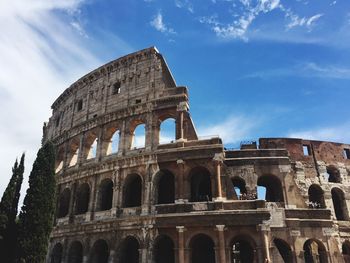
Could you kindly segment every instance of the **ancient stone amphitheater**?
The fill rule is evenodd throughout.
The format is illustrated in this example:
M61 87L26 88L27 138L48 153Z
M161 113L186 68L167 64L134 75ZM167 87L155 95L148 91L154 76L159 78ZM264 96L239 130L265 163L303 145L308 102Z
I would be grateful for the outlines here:
M177 85L163 57L155 48L151 47L128 55L111 62L93 71L80 79L63 92L52 105L53 115L44 127L44 140L53 140L57 146L57 167L58 194L56 219L50 240L47 262L132 263L148 262L163 263L215 263L315 262L327 263L350 262L350 225L348 208L350 204L350 145L335 143L285 138L263 138L256 142L242 143L240 149L232 150L225 149L220 138L216 137L203 139L198 138L189 110L187 88ZM163 123L169 119L174 121L174 138L166 144L159 141ZM145 131L143 139L134 133L140 129ZM264 194L258 198L259 191Z

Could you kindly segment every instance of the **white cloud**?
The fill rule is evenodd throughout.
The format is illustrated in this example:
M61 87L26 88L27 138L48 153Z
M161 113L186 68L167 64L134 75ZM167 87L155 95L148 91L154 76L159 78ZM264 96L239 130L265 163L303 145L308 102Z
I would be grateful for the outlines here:
M160 32L165 33L175 34L176 32L171 28L167 26L166 25L163 21L163 16L160 11L157 14L150 23L156 30Z
M190 13L194 13L194 11L193 4L188 0L175 0L175 3L176 7L180 8L184 8L188 10Z
M293 28L296 27L300 27L304 26L308 28L309 30L309 32L316 23L324 14L317 14L307 18L308 17L300 17L296 14L295 14L289 9L285 9L285 17L289 19L290 19L290 21L286 26L286 27L288 30Z

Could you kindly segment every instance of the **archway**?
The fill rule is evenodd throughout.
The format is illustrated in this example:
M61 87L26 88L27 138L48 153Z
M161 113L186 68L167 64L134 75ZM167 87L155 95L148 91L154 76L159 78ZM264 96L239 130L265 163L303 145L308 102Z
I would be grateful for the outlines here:
M58 214L58 218L61 218L67 216L69 211L69 207L71 192L69 188L67 188L60 194L59 201L59 205Z
M337 188L332 188L331 192L334 210L337 220L349 220L349 218L347 206L344 193L341 189Z
M120 132L119 130L116 130L111 137L109 143L108 142L107 153L105 154L109 155L112 154L117 153L119 148Z
M231 255L231 262L234 263L250 263L254 262L254 249L250 242L245 238L243 237L235 237L231 243L232 254Z
M100 239L94 243L91 253L91 256L90 263L108 263L109 254L109 250L107 242L104 240Z
M146 132L146 128L145 124L138 124L140 125L136 126L134 132L133 130L130 146L131 144L131 149L145 148Z
M275 238L273 241L278 251L281 258L282 258L284 263L293 263L293 256L292 251L288 243L281 239Z
M153 254L155 263L175 263L174 242L167 236L164 235L158 238L157 239L154 248Z
M345 262L346 263L350 263L350 243L349 241L345 241L342 245L342 252L343 258Z
M170 171L166 170L160 170L156 176L157 183L156 184L156 203L159 204L165 204L174 203L175 199L175 181L174 176Z
M244 179L240 177L236 176L231 179L231 181L233 186L237 199L242 199L243 196L247 194L246 183Z
M160 128L159 143L162 144L170 143L176 140L176 130L175 119L171 118L167 118L161 122Z
M305 263L328 263L327 254L326 250L322 242L318 240L314 239L310 239L305 242L303 247L304 251L304 255Z
M214 243L210 237L204 234L199 234L197 235L191 239L190 245L191 253L191 263L215 263L215 258Z
M75 214L82 214L87 212L88 210L89 201L90 197L90 188L88 183L83 183L85 184L80 185L77 190L76 201Z
M142 196L142 182L141 177L137 174L130 174L132 175L128 175L125 181L124 189L123 190L123 194L124 198L123 207L136 207L141 206Z
M51 258L50 263L61 263L62 259L62 255L63 249L62 245L59 243L57 243L54 247L51 254Z
M139 247L140 249L139 243L137 239L133 237L127 237L122 243L120 248L119 257L119 262L122 263L139 263Z
M320 186L316 184L312 184L309 188L308 190L309 200L309 207L312 208L325 208L324 192Z
M68 253L68 263L82 263L83 259L83 248L82 244L78 241L74 241L70 246Z
M212 197L211 186L211 178L210 174L208 170L202 167L197 167L192 169L190 173L191 183L191 202L211 201Z
M101 183L99 188L98 199L98 209L96 210L101 211L108 210L112 208L113 192L113 183L111 179L104 179Z
M279 178L273 175L266 175L259 177L258 182L257 181L258 186L262 186L266 188L266 193L265 200L268 202L284 202L283 194L283 190L281 182Z
M339 183L341 183L341 178L339 170L333 165L329 165L331 166L327 166L326 169L328 176L328 182Z

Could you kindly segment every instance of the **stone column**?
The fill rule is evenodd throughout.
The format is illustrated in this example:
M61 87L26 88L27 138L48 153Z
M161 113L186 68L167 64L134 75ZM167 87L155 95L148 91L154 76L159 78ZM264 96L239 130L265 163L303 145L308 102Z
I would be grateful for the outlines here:
M176 226L176 228L178 232L178 263L185 263L185 252L184 235L185 227L183 226Z
M223 200L222 193L221 175L221 168L224 158L223 154L221 153L216 153L213 159L214 162L216 166L216 176L217 192L217 196L216 200L218 201L222 201Z
M180 137L176 140L179 141L183 141L185 140L184 127L184 112L187 111L188 111L189 107L187 102L180 102L178 106L177 105L177 110L179 113L179 120L176 121L177 125L176 129L178 132L178 136Z
M71 188L71 194L70 198L68 214L70 223L71 222L73 222L75 212L74 210L75 200L77 184L76 181L74 181Z
M90 196L90 200L88 210L87 219L89 215L90 216L89 220L93 220L94 218L94 213L96 209L96 201L98 192L99 188L98 190L97 180L97 176L94 176L94 178L92 182L91 192Z
M85 133L83 133L80 138L79 149L78 155L77 158L77 165L79 165L83 162L85 157L84 154L85 154L84 152L85 148L84 150Z
M216 228L218 232L219 248L219 262L222 263L226 263L225 243L225 239L224 235L225 225L216 225Z
M95 161L100 161L102 157L102 150L104 146L103 144L107 143L103 140L104 134L104 128L102 127L101 126L98 132L97 139L97 143L96 156Z
M271 262L270 256L269 245L269 237L270 227L267 225L261 224L263 225L259 225L260 227L261 235L263 243L264 259L267 263Z
M119 195L120 187L120 183L119 178L120 168L118 167L116 167L114 172L113 173L113 192L112 207L111 212L113 217L117 216L118 210Z
M179 167L179 173L177 177L177 182L176 197L176 203L183 203L188 200L186 200L184 194L184 188L185 186L184 181L184 177L185 163L182 159L178 159L180 160L177 160L177 164Z

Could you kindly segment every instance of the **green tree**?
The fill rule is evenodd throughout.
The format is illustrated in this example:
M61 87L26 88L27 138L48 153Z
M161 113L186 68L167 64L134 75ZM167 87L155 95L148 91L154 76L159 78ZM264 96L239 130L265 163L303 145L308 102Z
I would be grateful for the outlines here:
M16 218L18 210L18 204L20 195L20 191L23 179L24 167L24 162L25 156L23 153L19 165L17 159L12 170L12 176L8 185L1 199L0 206L0 256L4 262L10 262L14 260L14 253L16 245L16 235L17 231Z
M47 142L38 152L36 159L29 177L29 187L27 191L22 209L19 216L18 237L17 241L18 251L18 262L31 262L40 263L44 262L47 251L49 236L52 229L55 207L55 199L56 185L54 168L55 158L55 152L53 144L51 142Z

